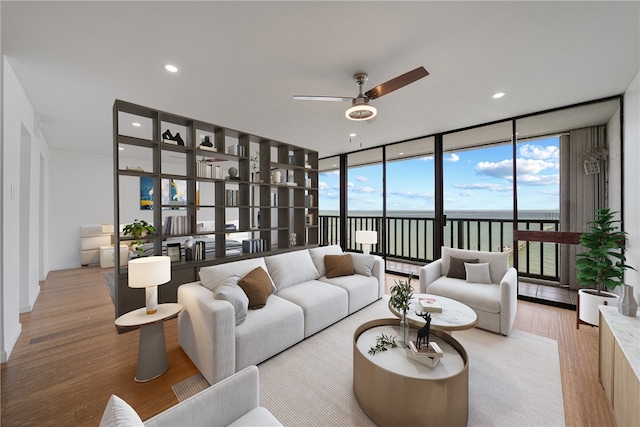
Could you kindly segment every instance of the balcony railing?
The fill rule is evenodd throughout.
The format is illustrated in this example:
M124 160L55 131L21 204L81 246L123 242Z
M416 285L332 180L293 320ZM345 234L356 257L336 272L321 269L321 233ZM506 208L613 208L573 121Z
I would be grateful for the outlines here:
M447 217L444 238L445 246L457 248L497 252L511 252L510 263L513 266L513 221L508 219L484 218L467 219ZM428 264L434 260L433 244L434 226L434 218L386 217L387 239L386 251L378 244L372 246L371 252L381 255L385 252L388 258ZM518 243L518 272L519 276L559 282L559 245L554 243L532 242ZM347 241L344 246L347 250L356 251L362 249L355 241L355 231L364 229L373 230L382 230L382 217L355 216L347 218ZM320 215L320 245L340 244L340 216ZM559 231L559 221L552 219L536 220L518 220L518 230L552 231Z

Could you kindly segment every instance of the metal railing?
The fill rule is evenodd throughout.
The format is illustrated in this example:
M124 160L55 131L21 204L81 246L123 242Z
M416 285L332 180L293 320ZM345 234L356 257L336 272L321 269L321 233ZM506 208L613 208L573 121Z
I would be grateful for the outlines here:
M370 252L381 255L386 254L387 258L428 264L434 260L433 242L434 230L434 218L386 217L386 251L379 244L373 245ZM508 219L484 218L469 219L447 217L444 235L444 244L449 247L496 252L511 252L510 263L513 266L513 221ZM518 242L518 272L520 276L546 280L555 282L559 282L559 243L530 242ZM355 242L355 231L365 229L378 231L382 229L383 217L353 216L347 218L347 241L344 246L346 250L355 251L361 250L360 245ZM340 244L340 216L320 215L320 245ZM518 220L518 230L536 230L559 231L559 221L554 219Z

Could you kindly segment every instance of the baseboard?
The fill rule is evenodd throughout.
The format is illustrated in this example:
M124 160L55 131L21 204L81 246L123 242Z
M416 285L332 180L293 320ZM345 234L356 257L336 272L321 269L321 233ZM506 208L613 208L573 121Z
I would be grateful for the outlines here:
M8 361L11 354L21 334L22 330L22 324L18 323L17 333L11 339L5 338L5 347L0 352L0 363L5 363Z
M562 308L571 310L576 311L576 306L569 303L565 303L556 301L546 300L538 298L522 295L518 295L517 299L530 302Z

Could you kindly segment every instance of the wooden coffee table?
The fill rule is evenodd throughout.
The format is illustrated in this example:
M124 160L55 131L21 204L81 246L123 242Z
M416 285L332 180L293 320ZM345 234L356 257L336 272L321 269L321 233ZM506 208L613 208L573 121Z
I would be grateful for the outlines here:
M408 358L403 348L390 348L386 351L373 355L368 354L369 348L375 344L377 336L384 334L398 337L402 334L398 319L391 318L373 320L362 325L355 331L353 341L353 380L355 397L363 411L378 426L466 426L468 419L468 356L461 344L445 332L439 331L431 331L430 338L438 343L445 353L441 361L433 368L427 366Z
M475 311L466 305L455 300L441 296L429 294L414 294L410 304L410 308L407 314L407 320L410 326L420 328L424 326L425 320L414 313L422 311L418 302L418 298L434 298L443 308L442 312L438 313L431 313L431 321L430 326L431 330L437 330L450 332L453 331L470 329L476 325L479 320ZM389 306L390 311L400 319L402 315L390 305Z

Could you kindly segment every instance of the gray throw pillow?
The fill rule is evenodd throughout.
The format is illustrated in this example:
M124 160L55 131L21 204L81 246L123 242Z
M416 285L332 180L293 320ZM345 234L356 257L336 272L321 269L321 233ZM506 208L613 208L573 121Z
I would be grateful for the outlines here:
M352 261L355 272L357 274L363 275L368 277L372 276L372 272L374 265L375 261L375 257L372 255L368 255L357 253L351 253Z
M473 259L469 259L459 258L451 256L449 262L449 270L446 277L461 279L466 280L466 273L464 263L478 263L479 259L477 258Z
M491 284L490 271L489 263L465 263L466 277L467 282L476 283L487 284Z
M214 298L220 300L225 300L232 304L235 314L235 325L237 326L243 323L246 318L248 310L249 300L245 292L238 284L239 276L229 276L222 284L215 288L214 293Z

